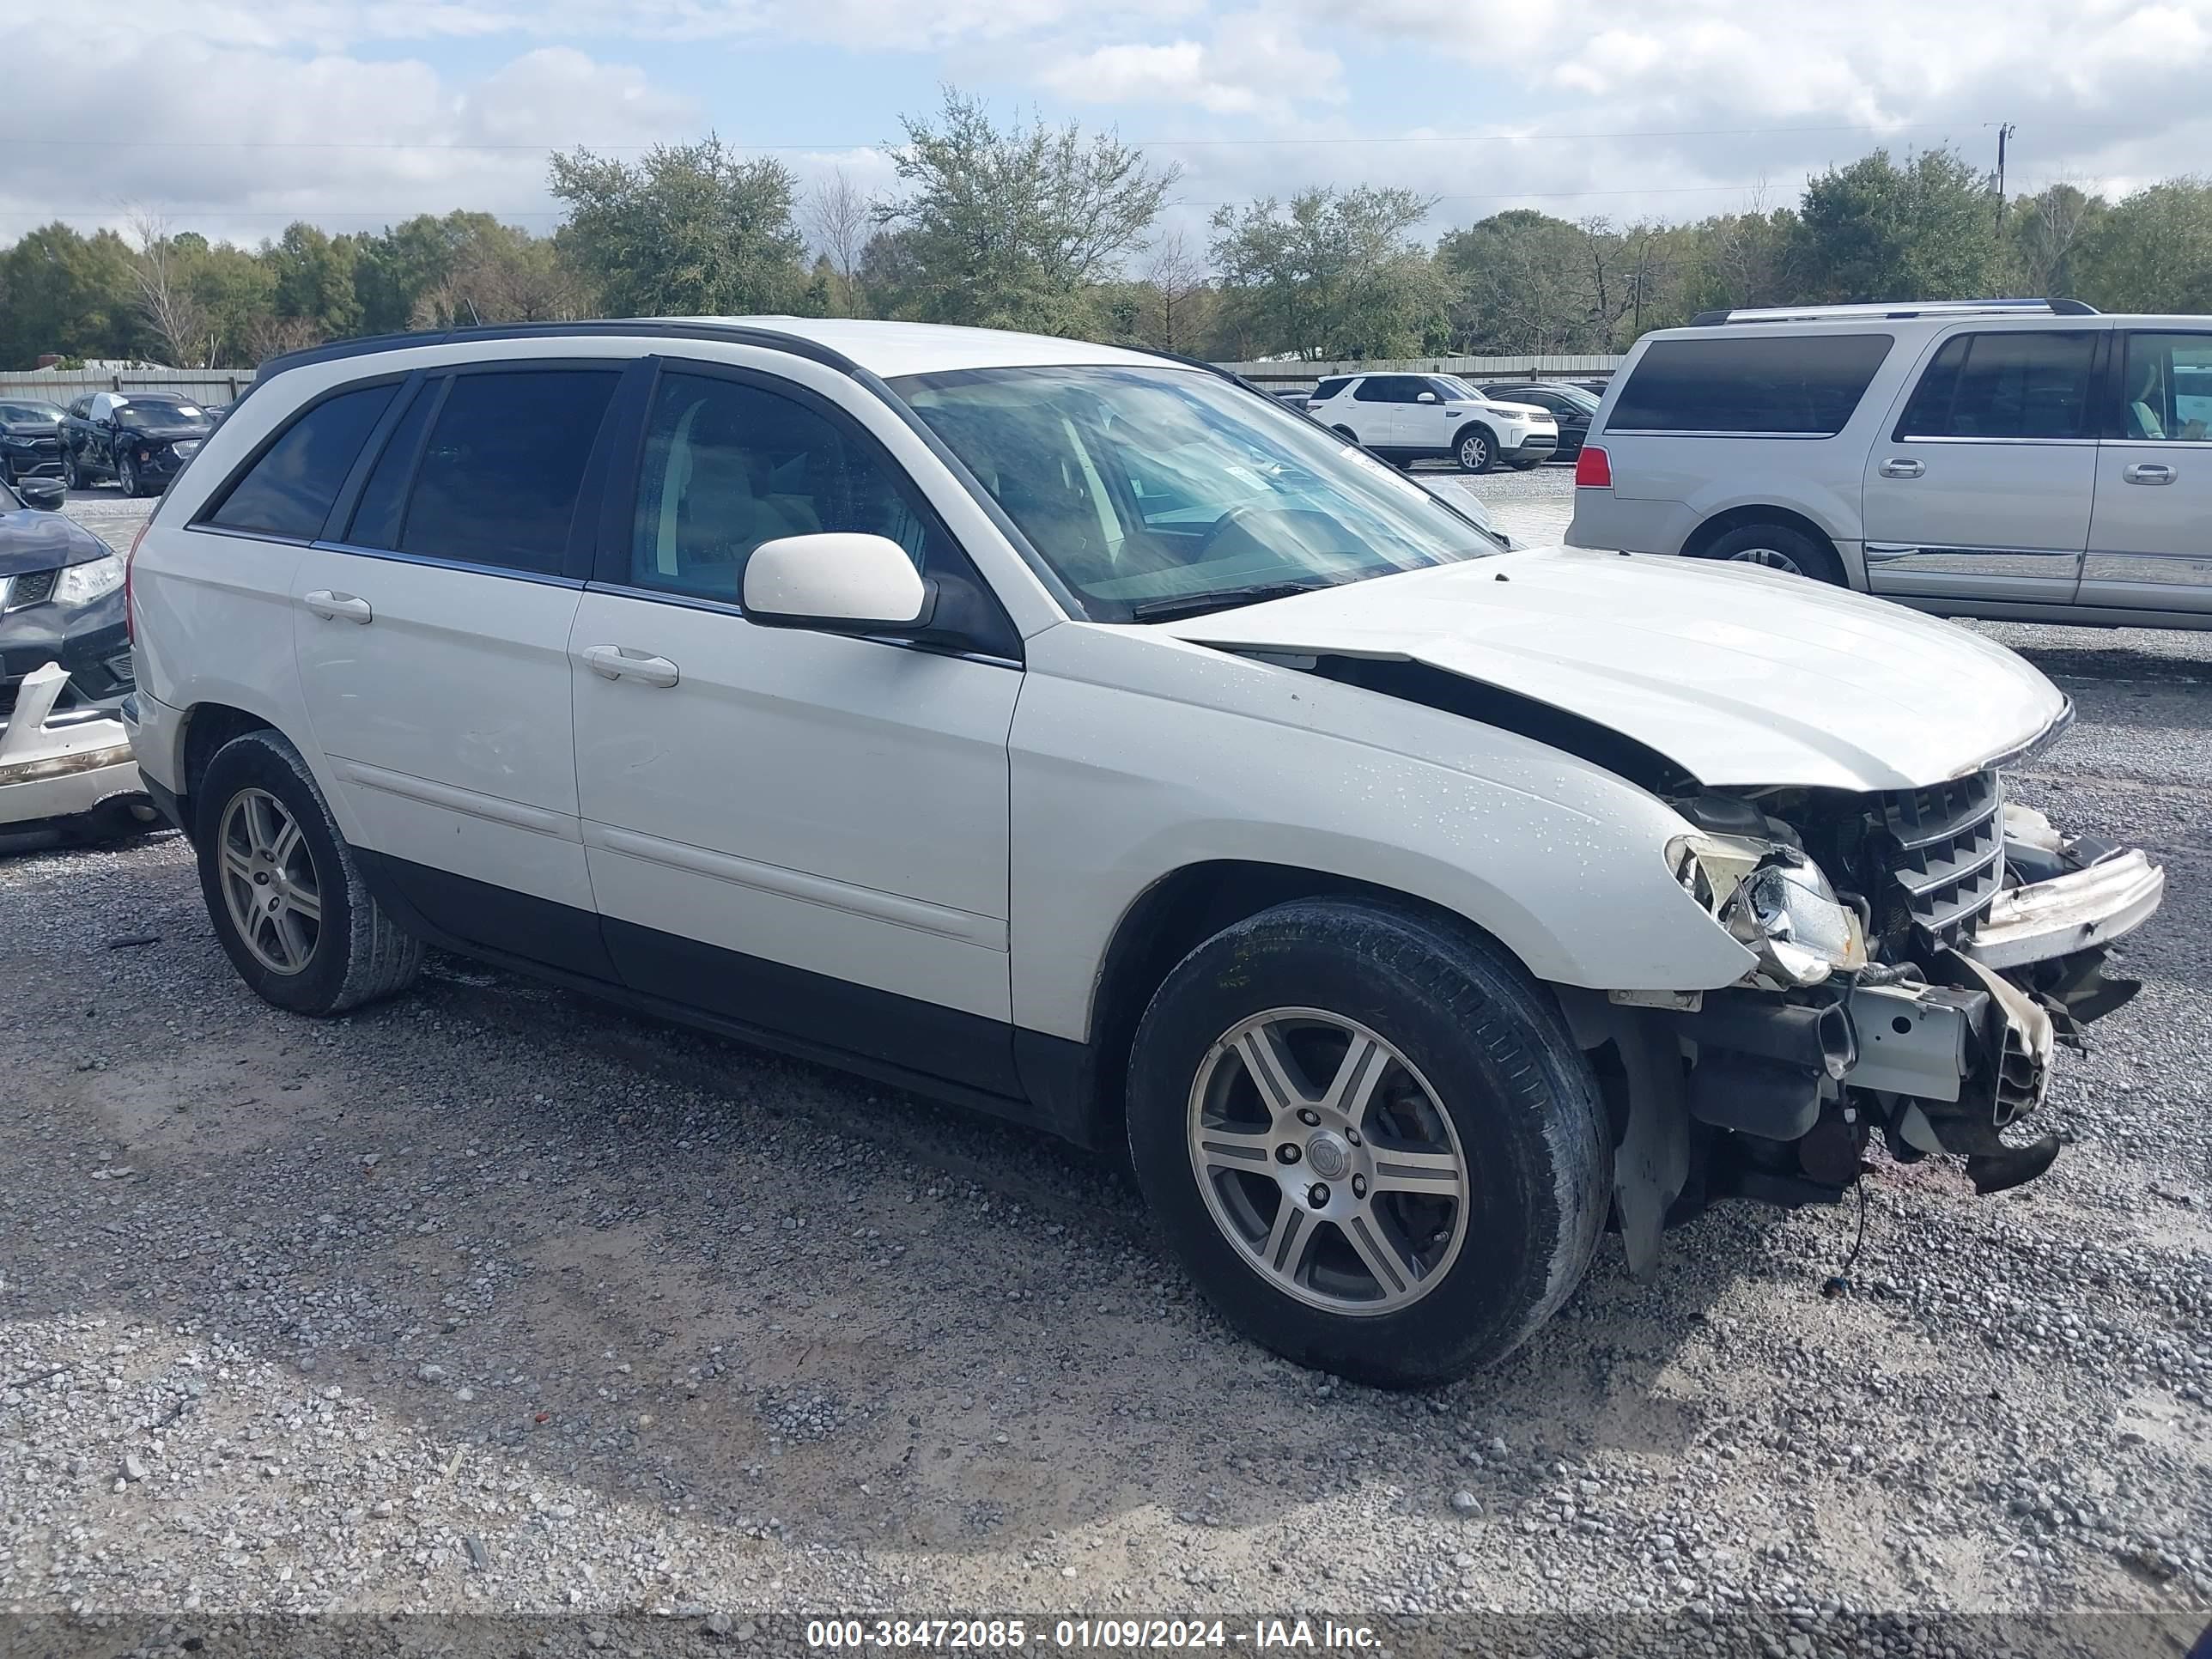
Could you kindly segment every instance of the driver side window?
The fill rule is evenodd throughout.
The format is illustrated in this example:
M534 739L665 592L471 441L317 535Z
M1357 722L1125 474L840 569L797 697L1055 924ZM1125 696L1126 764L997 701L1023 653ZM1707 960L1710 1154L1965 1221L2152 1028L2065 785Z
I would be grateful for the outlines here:
M632 542L629 580L635 586L739 605L745 564L755 550L768 540L825 532L881 534L899 544L924 574L939 574L954 556L935 522L919 513L886 462L861 435L799 399L746 382L708 375L664 372L656 386L647 424Z

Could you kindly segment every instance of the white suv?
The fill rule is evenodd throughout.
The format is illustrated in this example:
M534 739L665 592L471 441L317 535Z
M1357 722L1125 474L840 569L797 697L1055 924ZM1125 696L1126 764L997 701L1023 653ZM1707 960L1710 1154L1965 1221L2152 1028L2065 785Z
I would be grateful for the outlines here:
M2102 316L2075 301L2005 301L1723 313L1639 340L1603 401L1579 459L1571 544L1763 562L1949 615L2117 625L2212 626L2212 317Z
M1550 549L1510 551L1480 521L1280 404L1198 366L1063 340L878 323L764 319L526 325L338 345L274 362L173 486L135 549L129 589L139 678L125 714L149 788L192 838L213 927L245 981L278 1007L326 1016L403 988L427 942L1129 1153L1167 1242L1232 1322L1297 1358L1387 1384L1438 1381L1508 1352L1572 1291L1610 1218L1637 1272L1655 1264L1662 1223L1723 1192L1802 1202L1844 1193L1872 1133L1905 1158L1948 1151L1990 1189L2039 1174L2057 1148L1999 1136L2043 1096L2055 1040L2126 1000L2103 953L2159 902L2158 868L2002 802L1999 769L2057 734L2069 705L2042 675L1995 644L1761 570ZM1888 695L1899 680L1943 687L1927 707Z
M1393 373L1333 377L1321 380L1305 407L1306 414L1386 459L1402 463L1449 458L1469 472L1486 472L1501 464L1527 471L1550 459L1559 443L1556 416L1544 408L1497 400L1450 375Z

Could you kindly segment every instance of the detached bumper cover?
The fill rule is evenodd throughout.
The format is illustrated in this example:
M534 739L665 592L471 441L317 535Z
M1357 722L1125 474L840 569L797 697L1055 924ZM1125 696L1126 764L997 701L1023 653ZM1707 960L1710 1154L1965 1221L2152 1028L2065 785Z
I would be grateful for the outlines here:
M15 708L0 731L0 826L76 817L92 811L108 800L144 793L121 720L99 710L71 711L56 717L52 708L69 677L58 665L50 664L27 676L19 686Z
M2162 900L2166 873L2139 849L2129 849L2076 872L2001 892L1981 919L1966 953L1984 967L1998 969L2019 967L2112 942L2134 931L2155 911Z

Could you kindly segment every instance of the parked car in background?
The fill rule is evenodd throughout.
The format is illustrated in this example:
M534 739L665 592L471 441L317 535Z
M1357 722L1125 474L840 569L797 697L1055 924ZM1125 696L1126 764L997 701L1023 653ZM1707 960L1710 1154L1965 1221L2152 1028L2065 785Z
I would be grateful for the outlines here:
M1761 563L1949 615L2112 625L2212 627L2212 316L2104 316L2074 301L1997 301L1719 313L1694 327L1647 335L1632 351L1579 460L1571 544Z
M1303 410L1308 406L1311 395L1308 392L1295 390L1273 391L1270 395L1291 408Z
M1335 377L1318 384L1305 412L1385 459L1402 463L1433 459L1454 459L1465 471L1485 473L1501 463L1522 471L1540 465L1553 454L1559 440L1556 421L1548 411L1530 404L1496 401L1454 376L1391 373Z
M88 488L102 477L115 477L126 495L158 495L216 427L216 422L196 399L172 393L106 392L77 399L67 410L62 434L64 473L70 489Z
M1599 405L1600 398L1580 386L1566 382L1525 381L1487 384L1482 389L1484 396L1495 401L1528 405L1548 410L1558 422L1559 441L1552 459L1571 460L1579 454L1592 418Z
M1796 1203L1841 1198L1875 1134L1902 1160L1953 1152L1985 1192L2039 1176L2059 1146L1999 1138L2044 1098L2054 1049L2135 988L2100 976L2106 946L2156 908L2160 868L2005 802L2000 771L2059 736L2071 706L2034 667L1979 635L1760 570L1546 548L1509 552L1473 514L1277 402L1199 364L1068 340L881 322L769 319L517 325L335 345L275 361L148 521L131 568L138 686L124 708L151 792L193 840L212 930L246 983L277 1008L330 1016L404 988L428 940L658 1013L820 1058L1131 1156L1161 1236L1232 1322L1288 1356L1385 1385L1436 1383L1509 1352L1571 1294L1610 1216L1636 1273L1656 1265L1662 1223L1724 1191Z
M58 405L36 399L0 398L0 484L33 477L59 477L63 471L60 437L64 412Z
M118 714L131 684L123 562L99 537L58 512L29 505L19 490L0 481L0 834L50 826L92 836L126 831L153 820ZM44 500L58 505L59 481L37 480Z

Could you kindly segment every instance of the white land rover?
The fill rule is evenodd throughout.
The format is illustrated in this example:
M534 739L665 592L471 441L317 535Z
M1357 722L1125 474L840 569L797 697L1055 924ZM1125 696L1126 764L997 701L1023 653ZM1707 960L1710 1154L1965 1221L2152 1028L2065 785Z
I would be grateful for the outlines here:
M209 913L240 974L279 1007L328 1015L403 988L428 942L1129 1152L1166 1240L1231 1322L1289 1356L1382 1384L1432 1383L1506 1353L1571 1294L1610 1221L1636 1271L1654 1266L1662 1223L1722 1193L1802 1203L1845 1192L1876 1135L1900 1158L1958 1153L1985 1190L2039 1174L2057 1148L2004 1135L2043 1097L2054 1046L2134 988L2100 973L2109 945L2157 906L2161 872L2004 801L2002 768L2058 735L2069 703L2018 657L1957 628L1762 569L1555 548L1510 551L1481 520L1227 376L1135 351L1006 334L884 324L757 319L538 325L349 343L276 360L173 485L136 548L131 586L138 687L125 712L148 787L194 841Z

